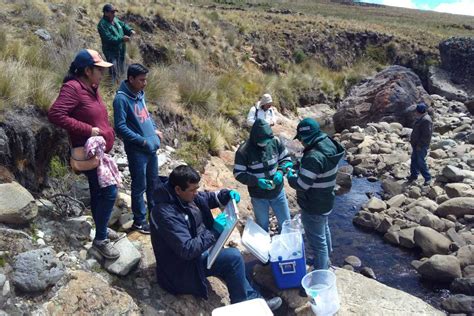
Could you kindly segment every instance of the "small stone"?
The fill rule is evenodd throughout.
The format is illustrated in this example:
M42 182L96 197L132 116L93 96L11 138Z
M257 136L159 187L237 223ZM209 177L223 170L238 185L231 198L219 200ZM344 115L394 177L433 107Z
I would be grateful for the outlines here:
M4 274L0 274L0 287L1 289L4 285L6 281L6 276Z
M34 32L38 37L45 41L49 41L53 39L52 38L49 32L45 29L38 29L38 30Z
M7 280L4 284L3 287L2 292L2 296L5 297L10 293L10 281Z
M367 277L372 279L376 279L376 276L374 272L371 268L367 267L363 267L360 272L363 275Z
M345 258L344 262L350 265L355 268L357 268L361 267L362 263L361 260L357 257L352 255Z
M346 264L345 266L344 264L342 268L346 270L353 271L354 271L354 267L350 265Z

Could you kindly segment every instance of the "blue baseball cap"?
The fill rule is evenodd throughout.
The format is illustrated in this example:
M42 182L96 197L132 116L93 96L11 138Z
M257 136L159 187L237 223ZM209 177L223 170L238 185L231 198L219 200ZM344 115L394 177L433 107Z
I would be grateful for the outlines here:
M416 111L419 113L425 113L427 109L427 105L425 103L421 102L416 105Z
M74 66L78 68L84 68L88 67L93 66L108 68L112 66L113 66L113 64L105 61L103 59L97 51L89 49L83 49L77 53L73 62Z

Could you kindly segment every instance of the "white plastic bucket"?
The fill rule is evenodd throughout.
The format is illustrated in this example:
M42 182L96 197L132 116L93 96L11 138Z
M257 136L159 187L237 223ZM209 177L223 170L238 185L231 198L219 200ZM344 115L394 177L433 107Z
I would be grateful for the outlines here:
M301 283L307 294L310 299L311 308L315 315L320 316L326 316L333 315L340 309L340 303L337 291L336 278L335 274L328 270L314 270L303 277Z

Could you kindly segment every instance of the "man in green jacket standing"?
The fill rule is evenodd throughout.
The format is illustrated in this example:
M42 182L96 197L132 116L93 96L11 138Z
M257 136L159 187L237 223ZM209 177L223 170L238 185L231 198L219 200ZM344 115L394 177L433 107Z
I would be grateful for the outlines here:
M329 254L332 250L331 243L331 237L328 222L328 217L333 208L335 196L334 190L338 168L338 164L344 154L344 149L340 144L321 131L319 123L313 119L309 118L305 118L297 125L297 134L294 138L299 140L304 145L304 151L299 170L296 174L291 171L287 174L288 181L291 187L297 191L297 202L301 210L301 217L309 245L313 250L315 257L313 265L315 269L329 269Z
M114 66L110 68L110 72L113 82L118 82L119 78L124 72L124 65L126 49L126 45L125 43L130 41L130 38L135 32L130 26L118 19L115 15L117 11L112 4L105 4L103 8L103 16L98 25L98 31L100 35L102 43L102 49L107 61L114 64Z
M233 174L238 181L248 186L248 188L257 224L268 232L269 220L269 209L271 207L277 218L280 231L284 221L290 218L288 203L283 184L283 176L286 170L293 166L288 151L278 138L274 137L271 127L266 121L258 118L252 126L249 139L239 147L236 153Z

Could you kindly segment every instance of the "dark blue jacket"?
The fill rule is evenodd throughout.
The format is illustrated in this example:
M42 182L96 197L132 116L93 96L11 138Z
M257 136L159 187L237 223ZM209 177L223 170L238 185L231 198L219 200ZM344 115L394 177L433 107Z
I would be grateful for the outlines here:
M156 134L156 125L149 113L146 106L144 92L141 91L136 94L131 91L128 86L127 81L122 81L113 102L115 131L122 137L124 144L126 150L138 150L154 154L160 146L160 139ZM145 139L147 143L143 146Z
M163 176L155 182L154 200L156 204L150 213L151 233L151 239L156 261L156 270L157 280L160 286L172 294L189 294L208 299L207 282L204 271L205 267L201 258L202 253L214 245L219 235L212 227L214 222L211 209L227 204L230 199L229 190L222 190L218 192L199 192L194 201L202 213L202 219L206 228L198 236L195 220L188 205L176 196L174 189Z

